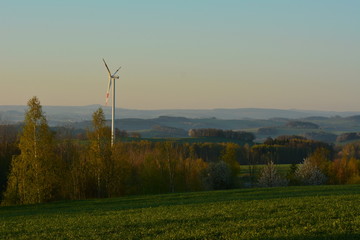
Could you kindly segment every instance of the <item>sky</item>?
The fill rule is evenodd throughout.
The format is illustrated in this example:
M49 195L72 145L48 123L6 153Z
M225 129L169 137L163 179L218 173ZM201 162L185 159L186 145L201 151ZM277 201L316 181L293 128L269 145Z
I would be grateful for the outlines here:
M108 81L102 58L106 60L112 72L122 65L116 85L116 107L134 109L202 109L225 108L264 108L342 111L360 111L360 0L300 0L296 1L282 0L156 0L108 1L74 0L52 1L35 0L29 1L17 0L13 1L0 1L0 105L25 105L32 96L38 96L42 105L77 106L95 104L105 104L105 97Z

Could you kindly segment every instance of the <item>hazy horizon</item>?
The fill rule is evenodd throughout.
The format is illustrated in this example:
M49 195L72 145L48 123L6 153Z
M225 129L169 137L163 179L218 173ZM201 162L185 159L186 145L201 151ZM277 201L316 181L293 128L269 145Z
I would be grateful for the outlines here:
M38 96L43 106L82 106L105 103L105 94L107 86L107 74L101 58L106 60L112 71L122 65L117 83L117 108L144 110L175 109L216 109L249 108L328 111L360 111L358 90L360 86L360 1L350 0L288 1L284 0L212 1L167 1L163 0L145 1L70 1L52 2L40 0L30 1L3 2L0 11L0 29L2 33L0 61L0 105L25 105L32 96Z
M350 110L346 111L342 111L317 109L308 109L286 108L275 108L249 107L229 108L223 107L225 108L153 108L155 109L128 108L120 107L116 106L116 109L136 111L184 111L188 110L191 111L202 110L206 111L217 110L265 110L263 111L270 110L288 111L309 112L319 112L350 113L360 113L360 111L354 111ZM63 108L70 107L79 108L94 107L92 106L98 107L98 106L104 109L107 114L110 114L111 109L111 105L106 106L99 104L77 105L45 105L41 103L43 108L60 107L58 108L65 107ZM0 105L0 112L2 107L8 108L15 107L23 107L24 109L28 108L26 104L19 105Z

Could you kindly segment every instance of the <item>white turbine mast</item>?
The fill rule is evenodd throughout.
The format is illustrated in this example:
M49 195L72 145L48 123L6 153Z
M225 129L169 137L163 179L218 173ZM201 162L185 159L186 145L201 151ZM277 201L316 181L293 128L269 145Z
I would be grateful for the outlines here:
M109 80L108 85L106 96L106 104L107 106L111 87L112 85L112 113L111 132L111 145L112 147L115 142L115 125L114 127L115 121L114 123L115 117L115 79L119 79L119 76L116 75L118 71L119 71L121 67L119 67L112 75L111 73L108 66L104 59L103 60L103 61L108 72L108 76Z

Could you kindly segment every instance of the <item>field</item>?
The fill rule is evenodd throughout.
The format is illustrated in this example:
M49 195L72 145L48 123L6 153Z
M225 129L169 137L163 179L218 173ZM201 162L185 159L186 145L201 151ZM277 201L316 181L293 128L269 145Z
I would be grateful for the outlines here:
M360 185L338 186L294 187L264 189L247 189L220 191L141 196L96 200L58 202L45 204L21 206L0 207L0 239L360 239Z

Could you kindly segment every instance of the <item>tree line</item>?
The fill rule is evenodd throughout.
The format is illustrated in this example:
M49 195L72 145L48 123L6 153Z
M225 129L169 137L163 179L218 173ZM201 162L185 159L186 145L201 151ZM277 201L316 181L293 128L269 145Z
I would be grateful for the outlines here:
M246 142L250 142L251 144L255 138L254 134L252 133L241 131L224 130L220 129L206 128L202 128L204 129L190 129L188 133L190 137L212 137L223 138L239 140Z
M337 149L328 144L294 136L284 136L273 139L268 139L262 144L250 146L233 143L183 143L168 141L163 142L141 141L124 142L120 141L111 146L110 139L110 128L106 126L104 112L100 107L92 116L92 127L88 131L85 139L74 139L70 131L52 132L49 127L38 98L35 97L29 100L24 122L20 136L16 137L17 127L9 125L0 125L0 190L3 204L21 204L38 203L62 199L79 199L113 197L137 194L147 194L235 188L245 186L239 177L242 165L248 165L249 179L253 186L271 186L328 183L333 184L360 183L359 169L360 145L352 144ZM207 129L198 131L202 134L239 138L252 139L245 134L228 131L215 131ZM279 175L276 171L276 164L293 163L286 176ZM260 164L265 166L259 171L254 171ZM305 182L309 179L316 179L313 181Z

